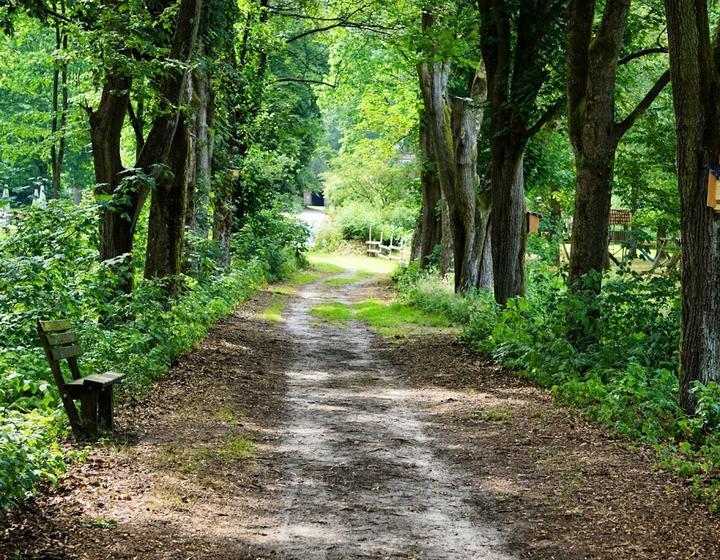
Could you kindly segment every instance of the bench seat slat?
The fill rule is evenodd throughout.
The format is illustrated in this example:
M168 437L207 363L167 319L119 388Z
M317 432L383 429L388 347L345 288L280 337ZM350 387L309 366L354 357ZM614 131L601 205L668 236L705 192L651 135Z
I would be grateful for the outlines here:
M69 332L55 333L49 333L45 336L47 336L48 344L52 347L70 344L77 342L77 337L73 331L67 331Z
M71 321L63 319L62 320L40 321L39 323L41 327L46 333L53 332L57 332L70 330L72 327Z
M120 382L124 376L124 374L113 372L108 372L101 374L96 374L81 378L65 384L65 389L73 392L82 391L83 389L98 388L105 387Z
M124 378L124 374L113 372L107 372L102 374L95 374L82 378L86 386L103 387L119 382Z
M57 361L62 359L73 358L80 356L82 352L81 348L76 344L72 344L68 346L58 346L52 349L53 359Z

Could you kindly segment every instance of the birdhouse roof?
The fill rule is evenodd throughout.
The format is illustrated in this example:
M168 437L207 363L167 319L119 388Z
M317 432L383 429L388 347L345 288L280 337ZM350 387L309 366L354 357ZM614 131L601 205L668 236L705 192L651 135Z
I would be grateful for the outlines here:
M630 225L632 218L632 214L631 210L623 208L612 208L610 211L610 225L620 225L625 226Z

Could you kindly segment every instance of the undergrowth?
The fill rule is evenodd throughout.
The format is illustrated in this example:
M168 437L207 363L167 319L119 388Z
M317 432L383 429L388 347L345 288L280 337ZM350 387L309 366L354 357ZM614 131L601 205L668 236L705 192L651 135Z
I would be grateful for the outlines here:
M166 371L176 356L192 349L217 320L230 314L234 307L266 282L290 275L303 260L302 252L307 234L304 228L269 211L253 218L233 239L234 259L230 269L218 268L210 246L194 254L187 273L178 279L183 287L180 297L169 302L160 283L141 280L130 295L116 295L117 272L97 261L97 233L95 207L90 203L79 206L53 200L45 209L29 208L4 228L9 233L0 239L0 507L25 498L43 481L53 482L64 471L66 462L59 442L67 430L57 390L34 329L38 319L69 318L75 325L85 354L79 360L85 373L112 370L127 373L119 398L127 400L140 398L155 378Z
M720 505L720 386L713 384L694 387L700 404L696 416L688 417L678 405L678 356L680 312L677 278L645 277L629 272L606 278L601 296L578 296L568 293L563 278L555 271L538 263L529 269L528 295L511 301L502 309L487 292L479 292L460 297L454 294L449 283L438 275L419 270L415 265L402 269L395 277L403 301L424 311L446 318L463 327L463 337L477 350L551 390L561 401L577 407L591 418L634 440L653 445L659 451L663 467L691 478L695 491L711 501L713 509ZM589 337L575 341L571 331L573 325L582 324Z

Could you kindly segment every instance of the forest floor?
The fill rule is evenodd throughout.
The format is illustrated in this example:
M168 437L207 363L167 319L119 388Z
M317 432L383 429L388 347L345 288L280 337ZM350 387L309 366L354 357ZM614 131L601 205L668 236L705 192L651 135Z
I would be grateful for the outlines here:
M361 322L320 321L312 311L319 304L393 298L388 280L349 270L332 283L322 278L304 286L270 286L220 323L196 351L181 358L144 401L118 408L118 439L90 450L86 461L74 465L57 486L0 521L0 557L22 559L381 559L675 559L720 559L720 519L692 498L688 489L654 466L652 451L629 446L568 409L556 405L549 394L474 354L446 329L409 329L384 338Z

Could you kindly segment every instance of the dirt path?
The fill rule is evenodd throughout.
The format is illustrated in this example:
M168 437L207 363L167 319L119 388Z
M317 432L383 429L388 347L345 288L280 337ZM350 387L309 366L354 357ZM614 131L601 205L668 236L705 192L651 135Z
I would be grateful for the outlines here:
M355 323L348 326L315 324L310 315L310 308L331 299L348 301L351 288L332 291L318 283L303 289L287 311L286 327L294 344L291 365L288 371L287 416L279 449L282 476L276 487L284 513L269 530L262 543L283 553L285 558L427 558L504 560L511 557L502 552L504 538L500 531L483 520L472 506L466 473L434 455L428 444L431 433L425 418L417 413L416 397L402 386L392 368L378 356L366 327Z
M120 444L91 451L88 462L74 467L58 488L0 522L0 558L50 559L393 559L574 560L720 558L720 520L691 498L688 490L654 467L650 454L631 453L621 443L554 403L548 394L487 363L446 335L429 334L395 342L377 337L361 324L332 324L315 321L309 311L318 303L390 294L370 281L361 286L331 287L321 281L301 288L287 302L282 323L260 319L261 312L279 296L265 291L218 326L198 350L178 361L147 400L120 407Z

